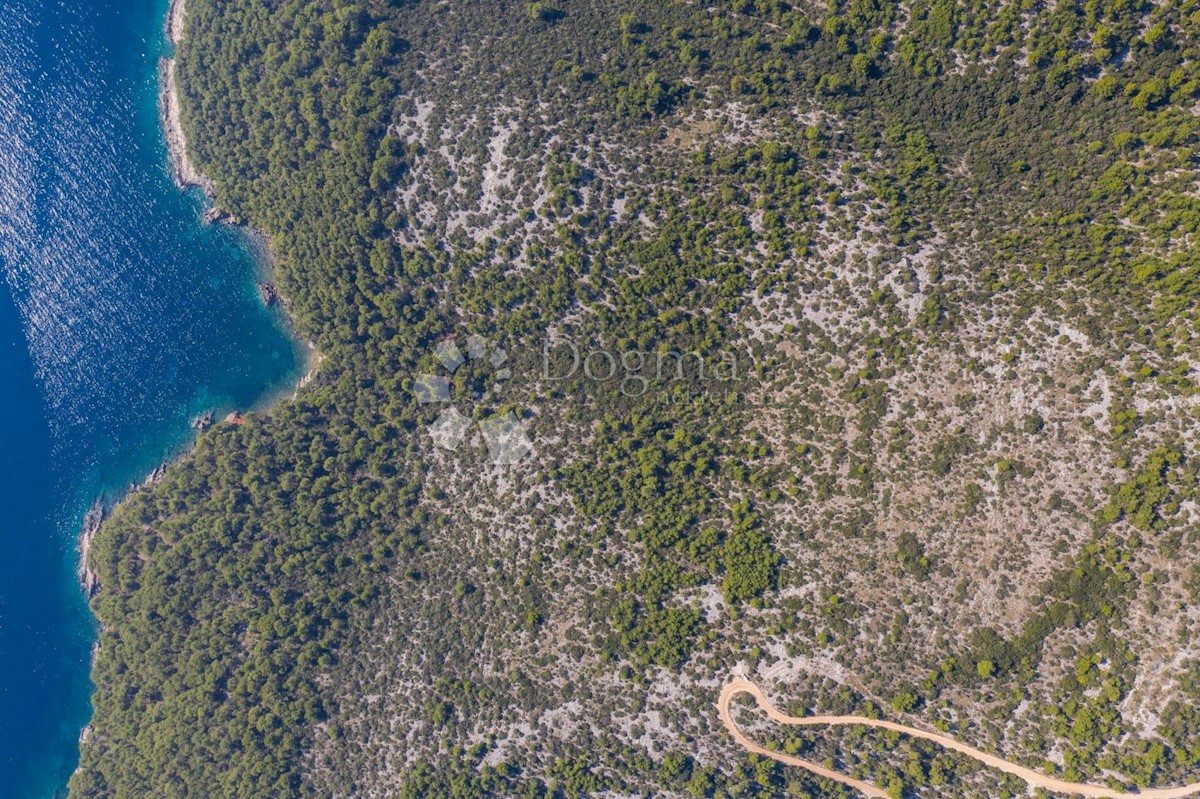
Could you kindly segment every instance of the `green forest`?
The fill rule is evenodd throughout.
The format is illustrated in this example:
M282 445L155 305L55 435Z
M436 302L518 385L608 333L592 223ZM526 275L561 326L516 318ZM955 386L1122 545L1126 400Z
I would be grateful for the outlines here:
M792 709L901 714L1071 778L1147 786L1193 781L1200 768L1200 659L1179 659L1178 697L1164 702L1151 735L1132 735L1138 619L1178 617L1183 640L1200 591L1194 427L1200 286L1200 4L1099 0L1082 3L715 0L711 3L189 0L178 65L189 150L228 214L269 236L277 284L298 335L314 344L320 365L295 397L200 434L193 450L115 508L90 550L101 589L91 604L100 624L92 729L69 793L81 799L316 797L849 797L849 791L734 748L711 715L719 684L738 666L828 661L865 677L864 685L821 676L790 684ZM790 736L763 728L759 737L907 796L1018 796L1022 790L940 750L867 732ZM472 442L450 455L432 446L427 430L441 409L416 401L415 377L440 369L434 348L475 333L505 348L512 377L502 395L486 391L495 376L476 361L454 372L450 386L479 419L513 410L530 431L537 455L504 473ZM580 373L560 382L540 379L548 335L617 353L690 353L635 397ZM1058 402L989 417L992 397L1040 392ZM741 373L716 389L697 366L732 354ZM1043 540L1005 532L1005 519L1029 516ZM1104 411L1077 422L1093 402L1093 375L1104 375ZM1028 572L1028 588L994 588L987 579ZM1003 721L1021 706L1041 714L1014 732ZM925 491L932 510L903 516ZM849 591L839 577L885 588ZM944 594L965 610L937 610Z

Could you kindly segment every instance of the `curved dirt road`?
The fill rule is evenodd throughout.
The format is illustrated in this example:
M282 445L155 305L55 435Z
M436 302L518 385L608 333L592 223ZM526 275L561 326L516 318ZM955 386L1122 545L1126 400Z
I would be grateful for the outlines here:
M946 749L963 754L997 770L1016 776L1031 785L1057 793L1101 799L1182 799L1200 793L1200 782L1181 787L1148 789L1138 792L1120 792L1098 785L1070 782L1038 772L941 735L897 723L858 716L827 716L795 717L786 715L771 704L757 684L744 679L735 679L723 688L718 701L719 717L736 742L748 751L844 784L876 799L888 799L888 794L877 786L848 776L803 759L766 749L749 739L735 724L730 713L730 703L734 697L744 693L751 696L772 721L789 726L833 726L858 725L897 732L934 743Z

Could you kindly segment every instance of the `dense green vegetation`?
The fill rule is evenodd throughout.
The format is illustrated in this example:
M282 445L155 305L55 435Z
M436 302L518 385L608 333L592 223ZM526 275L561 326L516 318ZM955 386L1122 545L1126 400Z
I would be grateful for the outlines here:
M137 492L107 521L90 555L103 589L92 605L104 628L97 660L94 730L70 789L74 797L585 796L606 790L698 797L839 796L838 790L733 752L710 724L713 682L772 653L851 659L866 616L877 662L849 664L887 682L892 712L937 712L974 699L995 720L1020 705L1045 660L1072 664L1045 692L1045 726L1020 755L1063 741L1064 773L1093 777L1098 763L1142 784L1188 775L1200 762L1196 704L1176 699L1164 713L1161 740L1120 742L1120 703L1133 689L1127 615L1158 595L1153 570L1197 540L1184 508L1196 491L1191 444L1133 403L1134 392L1193 396L1200 205L1195 196L1200 4L835 2L820 7L769 0L701 4L189 0L180 78L191 148L227 211L267 232L295 327L323 356L318 374L293 400L209 431L161 483ZM1077 375L1105 375L1118 395L1103 436L1111 471L1105 492L1056 492L1039 512L1072 521L1085 535L1052 539L1047 574L1020 621L913 641L907 623L959 567L1003 562L1002 546L965 556L919 529L891 527L907 486L965 486L954 499L955 535L1041 478L1039 455L1065 444L1048 409L1025 408L997 433L966 425L979 397L924 395L898 397L897 386L934 353L969 377L992 371L1009 385L1051 345L1022 334L1037 319L1062 320L1106 349L1078 357ZM457 395L477 391L476 416L514 409L532 429L539 457L499 479L471 446L446 461L425 432L440 410L413 401L413 376L440 368L430 353L443 337L474 331L510 352L513 381L503 396L484 395L489 373L475 363L454 375ZM972 780L971 767L915 747L866 756L794 737L781 745L839 761L896 792ZM539 380L549 330L593 350L691 355L626 392L620 379ZM651 746L644 713L662 674L695 704L657 722L671 746ZM512 122L510 183L497 189L484 173L496 130ZM597 726L550 734L535 722L571 704ZM887 598L849 595L838 582L860 572L894 587ZM862 707L873 700L838 685L808 702ZM964 331L982 323L1003 355L963 349ZM1048 369L1043 380L1069 396L1092 390ZM776 301L798 311L773 328L761 309ZM714 381L711 366L734 354L737 375ZM471 491L494 483L502 500L489 505ZM442 126L445 135L427 146L415 132ZM531 737L507 740L517 713Z

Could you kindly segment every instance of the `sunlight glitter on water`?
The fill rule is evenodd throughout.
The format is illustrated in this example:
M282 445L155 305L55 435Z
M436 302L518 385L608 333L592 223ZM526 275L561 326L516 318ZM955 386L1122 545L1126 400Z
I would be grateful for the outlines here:
M192 434L188 422L201 411L245 408L298 377L302 355L277 316L262 306L253 282L259 267L240 232L201 225L199 197L180 194L167 175L165 150L157 119L157 61L163 50L162 22L167 0L133 0L111 5L103 0L0 0L0 271L0 367L0 477L0 509L7 510L0 546L14 555L0 565L0 797L44 799L61 789L75 762L77 736L88 715L88 656L94 631L75 580L74 538L86 507L101 493L111 499L185 445Z

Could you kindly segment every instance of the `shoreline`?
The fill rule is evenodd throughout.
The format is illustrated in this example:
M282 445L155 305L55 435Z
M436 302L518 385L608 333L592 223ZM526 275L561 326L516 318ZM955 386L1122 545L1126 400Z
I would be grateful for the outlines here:
M77 544L79 559L77 574L86 598L90 600L99 590L98 576L90 565L88 557L91 545L106 515L105 509L102 499L97 498L85 514ZM95 647L93 647L93 661L94 663Z
M248 239L245 245L255 257L258 268L254 281L263 305L269 309L278 308L285 323L286 331L296 346L301 370L291 385L282 385L266 393L249 408L232 410L220 423L242 424L246 415L267 410L288 398L295 399L300 390L314 381L324 358L312 342L300 336L287 298L280 294L273 283L275 257L269 235L258 229L245 226L215 205L216 186L214 182L197 169L188 156L186 136L182 125L180 96L176 76L177 57L164 57L158 60L158 94L159 122L166 144L169 170L176 185L182 192L195 187L201 190L212 205L202 216L203 224L227 224L241 227ZM77 570L79 585L88 601L103 589L89 561L89 552L94 539L111 510L137 491L161 480L168 467L190 452L196 442L192 442L166 458L141 482L132 484L107 502L104 497L97 497L85 515L76 544L79 560ZM168 43L176 49L182 44L186 12L186 0L172 0L162 26ZM198 436L210 426L217 411L212 410L193 420L192 426ZM97 639L92 652L92 669L100 646ZM197 425L200 418L209 418L208 424Z
M177 59L164 57L159 59L159 115L166 142L171 173L176 185L182 190L194 187L199 188L211 200L215 199L216 184L196 168L188 156L186 136L182 124L181 104L176 74Z
M160 57L158 63L158 99L159 123L166 143L169 169L176 186L181 190L198 187L211 199L215 191L215 184L194 167L186 153L186 139L181 122L181 109L175 70L176 58ZM143 483L132 485L113 500L111 506L106 504L104 497L97 497L85 514L76 545L79 558L77 573L80 587L89 601L100 591L98 576L89 561L90 547L110 510L143 485L148 485L160 478L167 465L176 459L172 457L157 467ZM171 0L163 25L167 42L173 47L180 46L186 13L186 0ZM93 669L99 641L91 652Z
M171 0L167 14L164 20L164 31L167 40L173 47L177 47L181 44L186 20L186 0Z
M298 359L295 377L271 388L245 409L235 409L216 423L238 425L250 414L268 411L282 401L295 400L301 390L317 377L324 358L311 341L299 334L289 299L279 293L274 284L275 258L270 237L261 230L248 226L224 211L216 203L216 183L199 170L188 156L186 135L182 123L182 104L177 77L178 49L182 45L186 14L186 0L171 0L163 25L167 46L158 60L158 119L166 147L167 167L177 188L182 192L198 187L205 196L209 206L201 217L202 224L226 224L238 227L247 238L244 244L257 267L251 278L265 307L279 314L286 334L293 344ZM98 573L91 563L90 556L94 540L113 511L135 493L160 481L170 467L194 450L197 436L202 434L225 409L213 409L192 420L193 435L175 451L165 456L148 475L118 491L97 496L85 513L75 542L77 581L96 631L89 658L89 677L93 678L105 635L112 632L91 613L90 605L103 590ZM91 743L95 732L90 718L80 731L78 745L80 751ZM72 776L82 767L77 763Z
M158 72L158 95L159 121L165 140L172 179L181 191L199 188L210 205L201 217L204 224L223 224L240 228L248 239L247 246L254 255L258 267L254 282L264 307L281 309L289 332L303 352L304 375L300 378L302 386L308 383L322 360L313 342L300 337L289 299L279 292L274 282L275 256L270 236L262 230L250 226L221 208L217 202L216 182L199 170L188 154L187 138L182 122L182 106L177 73L178 57L160 57ZM164 30L168 43L177 49L182 45L186 13L186 0L171 0L164 23Z

